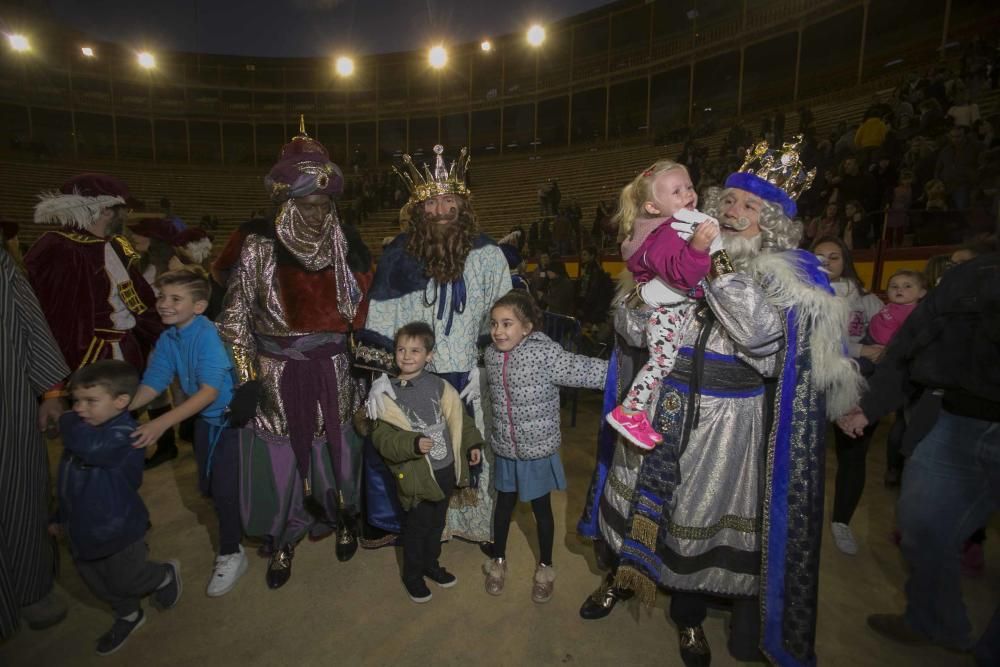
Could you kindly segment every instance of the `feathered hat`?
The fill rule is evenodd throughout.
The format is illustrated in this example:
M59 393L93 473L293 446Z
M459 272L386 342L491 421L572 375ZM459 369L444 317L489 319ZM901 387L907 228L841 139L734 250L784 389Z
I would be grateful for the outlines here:
M146 217L139 219L136 223L128 225L128 229L135 235L156 239L170 245L176 245L175 240L178 234L176 229L171 220L157 217Z
M131 197L127 186L119 179L109 175L98 173L84 173L71 178L57 191L42 192L39 196L39 202L34 209L34 222L40 224L56 224L89 231L102 211L115 206L124 206Z
M204 229L189 227L175 236L173 245L186 254L189 259L200 264L211 255L213 243L213 239Z
M747 150L744 163L739 170L728 177L725 183L725 188L736 188L748 191L770 202L780 205L787 217L794 218L797 212L796 199L811 186L816 174L816 168L806 171L799 158L799 146L803 139L803 135L796 135L792 142L783 144L780 152L769 150L768 143L763 141Z

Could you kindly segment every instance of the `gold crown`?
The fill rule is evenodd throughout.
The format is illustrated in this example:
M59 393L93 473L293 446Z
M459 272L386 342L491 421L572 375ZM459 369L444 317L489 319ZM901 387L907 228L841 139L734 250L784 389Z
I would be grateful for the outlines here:
M433 173L427 164L423 164L423 172L414 164L409 154L403 154L404 170L392 167L406 185L410 193L409 203L418 203L439 195L450 194L468 196L470 191L465 181L467 167L470 161L467 148L462 148L457 159L452 162L450 168L447 168L443 156L444 148L441 144L433 146L433 151L436 155Z
M800 134L793 137L793 142L783 144L780 153L770 150L766 140L746 150L745 161L738 171L742 173L751 173L781 189L794 201L812 185L816 175L816 168L806 171L799 158L798 148L804 137Z

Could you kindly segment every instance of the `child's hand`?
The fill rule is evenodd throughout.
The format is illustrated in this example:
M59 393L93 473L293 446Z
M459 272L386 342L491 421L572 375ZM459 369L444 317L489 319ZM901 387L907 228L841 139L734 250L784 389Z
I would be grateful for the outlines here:
M718 238L720 234L720 230L717 221L710 219L698 225L693 234L689 243L692 248L700 252L708 252L714 240Z
M471 465L478 465L481 461L481 450L477 448L469 450L469 461Z
M157 442L159 438L169 428L157 418L137 427L131 436L133 440L132 446L136 448L144 448Z
M433 442L430 438L426 437L420 437L417 443L418 451L422 454L428 454L431 450L433 446Z

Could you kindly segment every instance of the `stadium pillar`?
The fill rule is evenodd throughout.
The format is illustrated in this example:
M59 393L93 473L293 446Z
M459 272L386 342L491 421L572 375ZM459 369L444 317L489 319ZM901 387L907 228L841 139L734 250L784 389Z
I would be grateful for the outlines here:
M500 105L499 145L499 149L498 154L502 155L504 151L505 140L504 135L505 106L506 90L505 45L500 45L501 69Z
M569 84L567 106L567 147L571 146L572 142L572 120L573 98L573 80L575 61L575 24L570 29L570 57Z
M950 17L952 6L951 0L945 0L944 16L943 20L942 37L940 52L940 58L944 59L945 53L945 47L948 41L948 36L950 24Z
M793 91L793 103L797 103L798 99L802 45L803 28L800 21L800 24L797 33L797 39L796 56L794 72Z
M225 153L224 137L223 124L221 120L219 122L219 129L220 151L220 156L223 164L226 164Z
M191 162L191 152L190 129L190 121L187 119L184 120L185 136L186 158L187 163L190 164Z
M736 112L737 110L737 117L740 117L742 113L742 100L745 58L745 48L742 44L740 48L739 73L738 80L737 103ZM744 22L745 20L745 3L744 5Z
M70 109L71 122L72 136L72 140L74 159L78 159L79 157L78 143L76 122L75 113L75 107Z
M694 106L693 95L694 81L695 63L693 57L692 58L689 69L689 88L687 101L688 103L688 115L687 122L689 127L691 126L693 119L693 104Z
M863 4L863 18L862 23L857 78L856 82L859 86L862 80L865 48L865 43L867 35L867 28L870 4L870 0L866 0Z

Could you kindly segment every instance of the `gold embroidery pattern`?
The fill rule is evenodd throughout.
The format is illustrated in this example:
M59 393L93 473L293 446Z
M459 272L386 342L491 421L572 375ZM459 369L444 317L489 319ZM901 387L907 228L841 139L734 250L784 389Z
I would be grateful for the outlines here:
M717 278L722 275L735 272L735 269L728 254L725 250L719 250L711 255L711 265L710 276L712 279Z
M137 293L131 279L117 284L117 289L120 296L128 309L133 313L138 315L143 313L148 309Z
M607 483L614 491L624 499L631 503L634 502L635 498L634 490L619 479L614 475L612 474L608 476Z
M685 526L674 523L671 519L668 525L668 532L679 539L700 540L710 539L724 529L730 529L748 533L759 533L761 529L761 522L757 519L732 515L725 515L718 522L711 526L701 527Z
M232 354L239 378L241 384L250 381L256 380L257 376L253 360L249 352L244 346L232 345Z

